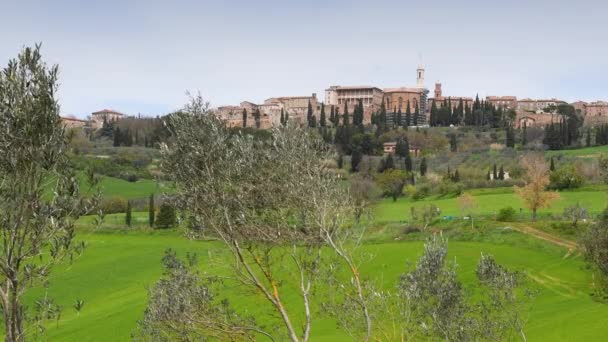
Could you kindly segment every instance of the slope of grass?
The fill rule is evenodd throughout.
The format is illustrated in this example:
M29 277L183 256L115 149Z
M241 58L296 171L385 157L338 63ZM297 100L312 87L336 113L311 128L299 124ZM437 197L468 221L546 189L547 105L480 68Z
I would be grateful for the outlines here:
M105 176L101 176L100 186L103 197L111 197L118 196L128 199L145 198L152 194L156 194L169 191L165 184L151 179L140 179L135 182L129 182L123 179ZM78 176L83 191L89 191L88 183L86 177L82 172Z
M385 199L378 203L374 208L375 220L380 222L409 220L411 216L410 211L411 207L419 207L430 204L433 204L440 208L442 216L461 216L461 211L458 205L457 198L443 198L432 196L416 202L406 198L401 198L394 202L390 199ZM492 215L502 208L509 206L513 207L519 214L519 208L522 208L522 214L529 218L530 212L525 207L520 198L515 194L511 188L501 188L497 189L484 189L470 191L475 198L478 207L473 211L478 215ZM606 192L588 188L575 191L566 191L560 192L560 199L556 200L549 208L544 208L539 210L539 215L557 214L561 214L565 208L578 202L586 208L591 213L598 213L606 207L608 196Z
M48 333L49 340L72 341L128 341L138 319L142 317L146 302L146 287L154 283L161 275L160 259L167 248L176 249L182 256L186 251L197 252L203 270L227 268L223 246L217 243L189 241L173 230L148 232L123 230L115 233L80 233L79 238L87 241L89 245L84 255L72 264L59 267L54 271L48 291L65 309L57 326L50 322ZM529 340L597 340L608 333L608 321L598 318L608 315L608 305L593 302L588 294L592 276L584 269L581 257L564 257L565 251L538 241L526 242L529 238L515 232L500 231L500 244L481 242L450 242L450 258L458 262L461 278L467 284L473 283L475 267L481 252L493 254L498 261L511 268L526 271L540 292L533 304L528 329ZM388 288L393 288L400 274L405 271L407 261L414 261L422 252L422 242L373 243L363 248L374 257L362 267L362 273ZM238 310L254 316L261 322L271 321L267 304L252 293L235 286L227 286L222 294L228 297ZM352 340L335 329L335 322L325 319L313 325L313 341ZM284 288L286 302L298 300L297 292ZM72 306L76 299L84 299L84 308L78 316ZM27 294L30 301L44 294L41 288ZM301 323L300 308L292 308L297 326Z
M587 147L586 148L570 149L554 151L545 151L546 155L551 156L563 155L566 156L573 156L585 158L589 158L598 157L602 154L608 154L608 145L603 146Z

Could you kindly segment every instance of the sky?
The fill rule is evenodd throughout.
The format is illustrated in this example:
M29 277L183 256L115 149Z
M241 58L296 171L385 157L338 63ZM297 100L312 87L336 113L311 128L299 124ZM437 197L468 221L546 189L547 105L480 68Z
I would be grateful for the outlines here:
M415 85L416 67L422 63L426 70L425 85L432 92L436 81L443 83L443 96L508 95L537 98L555 97L566 100L608 100L608 1L526 0L417 0L320 1L260 0L189 1L125 0L86 1L66 0L0 0L3 15L0 21L0 64L1 68L25 46L41 43L45 60L60 67L60 90L58 97L63 114L84 118L93 111L110 108L132 115L160 115L181 108L188 99L187 92L199 93L214 106L237 104L244 100L260 102L269 97L317 94L323 101L324 91L329 85L372 85L382 88Z

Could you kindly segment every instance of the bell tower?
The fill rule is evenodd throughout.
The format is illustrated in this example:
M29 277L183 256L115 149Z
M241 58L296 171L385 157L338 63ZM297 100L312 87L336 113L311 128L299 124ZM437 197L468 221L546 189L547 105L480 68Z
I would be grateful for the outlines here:
M435 84L435 88L434 93L435 99L441 99L442 97L442 87L441 83L437 82Z
M425 70L423 66L421 65L419 65L417 69L416 87L419 88L424 88L424 76Z

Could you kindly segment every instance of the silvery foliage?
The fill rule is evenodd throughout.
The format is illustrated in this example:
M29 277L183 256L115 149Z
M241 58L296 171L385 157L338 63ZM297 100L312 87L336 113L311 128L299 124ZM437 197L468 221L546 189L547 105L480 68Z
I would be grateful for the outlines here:
M74 243L74 221L81 215L92 210L95 200L81 198L80 187L67 155L69 137L62 126L59 115L59 107L56 101L58 66L47 67L40 53L40 45L33 48L24 48L17 59L11 60L0 74L0 276L0 300L4 316L6 340L22 341L29 332L24 328L25 308L20 300L28 288L49 276L52 267L66 256L71 260L83 250L84 243ZM48 316L36 313L31 318L40 318L33 327L43 330L40 320ZM45 308L53 301L42 300L45 304L36 307Z
M253 340L253 330L256 330L254 320L241 318L232 310L228 301L217 299L214 290L220 282L218 278L203 277L197 270L196 255L187 255L185 260L179 259L174 251L170 249L165 252L162 262L165 270L162 278L148 290L149 301L142 320L138 322L138 331L134 333L133 338L138 341L193 341L220 340Z

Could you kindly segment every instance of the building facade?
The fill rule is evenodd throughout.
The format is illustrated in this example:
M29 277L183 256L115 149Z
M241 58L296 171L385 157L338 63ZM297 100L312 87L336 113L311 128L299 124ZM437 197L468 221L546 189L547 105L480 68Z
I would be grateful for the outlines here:
M543 112L547 107L556 106L560 104L564 104L567 102L553 98L551 99L535 99L525 98L527 99L517 100L517 110L521 111L534 112Z
M496 107L501 107L504 109L509 109L513 110L517 109L517 103L518 105L517 97L515 96L487 96L485 101L490 103Z
M116 121L126 117L126 115L120 112L114 110L108 109L105 109L91 113L91 117L93 121L101 122L106 121L110 122L111 121Z

